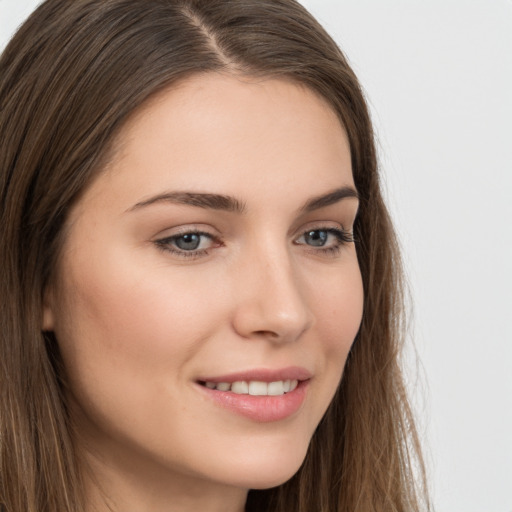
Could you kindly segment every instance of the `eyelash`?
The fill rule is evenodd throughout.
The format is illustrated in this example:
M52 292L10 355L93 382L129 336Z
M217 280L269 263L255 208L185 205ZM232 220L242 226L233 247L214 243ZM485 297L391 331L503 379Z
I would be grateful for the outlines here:
M214 242L219 241L214 236L206 232L195 230L188 231L184 231L168 237L155 241L156 246L163 251L169 252L183 258L196 258L207 255L210 248L206 249L192 250L188 251L173 247L172 243L181 238L188 235L194 235L206 237L210 239Z
M222 243L215 237L209 233L195 230L181 232L177 234L161 239L155 241L155 245L162 251L169 252L182 258L198 258L208 255L211 248L194 250L185 250L174 247L172 244L181 238L188 235L194 235L211 239L213 243L218 243L217 247ZM309 233L318 232L324 232L335 237L338 242L333 246L325 247L319 246L316 249L315 246L307 246L312 249L311 252L334 256L338 254L343 246L356 242L351 232L342 228L334 228L330 227L326 228L320 227L307 230L300 235L299 239ZM308 245L296 242L295 245Z
M319 254L334 256L338 254L345 245L355 242L353 235L350 231L340 228L333 228L331 227L327 228L317 227L303 232L300 238L309 233L316 232L324 232L335 237L337 241L335 245L327 247L320 246L316 249L315 246L307 246L312 250L309 252L321 253ZM296 242L297 245L307 245L305 244L299 244Z

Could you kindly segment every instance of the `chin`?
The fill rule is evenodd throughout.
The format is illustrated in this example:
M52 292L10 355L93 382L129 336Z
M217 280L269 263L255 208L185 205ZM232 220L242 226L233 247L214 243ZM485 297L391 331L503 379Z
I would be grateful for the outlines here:
M260 490L275 487L284 483L294 476L301 466L306 455L307 450L307 446L295 446L285 454L281 449L278 452L270 453L261 452L253 456L249 454L241 460L233 461L234 465L228 470L231 474L232 484L238 487Z
M294 468L293 471L283 472L279 474L273 475L273 478L259 478L258 481L251 486L250 489L259 490L263 490L272 488L277 487L283 484L292 478L300 468L300 464L299 466Z

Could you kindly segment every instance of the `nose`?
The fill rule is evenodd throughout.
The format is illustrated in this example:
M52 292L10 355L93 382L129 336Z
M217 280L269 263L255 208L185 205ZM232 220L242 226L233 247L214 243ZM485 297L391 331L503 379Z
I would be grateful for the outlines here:
M264 338L277 343L297 341L312 325L314 317L308 303L308 293L301 284L299 273L295 268L286 250L261 252L246 260L237 270L237 281L233 325L238 334L247 339Z

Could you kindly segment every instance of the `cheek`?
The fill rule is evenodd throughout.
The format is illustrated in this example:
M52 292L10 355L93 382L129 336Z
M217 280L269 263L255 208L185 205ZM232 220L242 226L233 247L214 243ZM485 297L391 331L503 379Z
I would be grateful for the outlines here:
M68 327L106 350L121 350L128 354L133 351L150 356L152 346L155 350L159 348L168 350L184 348L188 341L194 341L194 332L198 331L215 316L214 302L196 287L197 283L187 282L186 278L179 279L164 268L150 269L134 262L124 264L114 257L111 262L105 261L101 264L88 265L75 265L72 271L68 272L69 278L65 284L61 305L61 311L67 311Z
M355 259L338 272L333 274L330 279L325 281L329 284L324 286L321 293L316 293L314 302L317 333L316 341L321 347L323 353L322 364L319 373L322 377L322 389L321 398L315 406L322 416L332 399L342 377L347 357L359 329L362 318L364 297L362 281L357 261Z
M172 390L185 388L192 367L206 340L211 338L219 323L218 302L206 291L211 283L201 283L185 272L173 273L167 267L145 265L136 260L124 261L119 258L103 258L101 264L94 260L76 261L62 272L66 280L61 287L55 331L61 350L72 402L77 407L76 414L86 435L97 437L97 428L120 438L126 438L149 439L164 439L168 435L182 436L180 424L169 420L183 413L188 405L186 400L171 400ZM162 424L167 432L162 435Z
M63 269L66 280L61 287L55 330L72 390L80 402L102 403L106 400L115 401L115 396L123 396L127 402L146 401L155 391L164 389L170 374L179 380L203 343L217 327L219 316L216 310L216 301L202 289L197 290L198 282L190 283L190 277L173 275L164 267L153 268L138 261L127 261L113 255L100 261L84 258Z
M316 292L313 302L315 309L314 313L324 346L329 352L347 353L358 331L362 319L364 298L361 274L356 259L345 265L339 273L333 273L329 279L325 279L326 285Z

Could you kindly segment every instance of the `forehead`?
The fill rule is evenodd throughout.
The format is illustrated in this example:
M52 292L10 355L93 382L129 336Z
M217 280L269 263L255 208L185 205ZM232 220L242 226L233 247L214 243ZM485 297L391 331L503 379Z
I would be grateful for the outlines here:
M144 196L161 192L167 189L239 195L245 195L255 198L281 194L281 200L290 195L297 194L303 197L321 194L326 190L353 185L349 146L346 134L335 112L327 102L302 85L279 79L255 79L212 73L188 79L161 92L152 98L130 118L119 134L115 154L102 180L106 188L128 192L135 203L144 200Z

